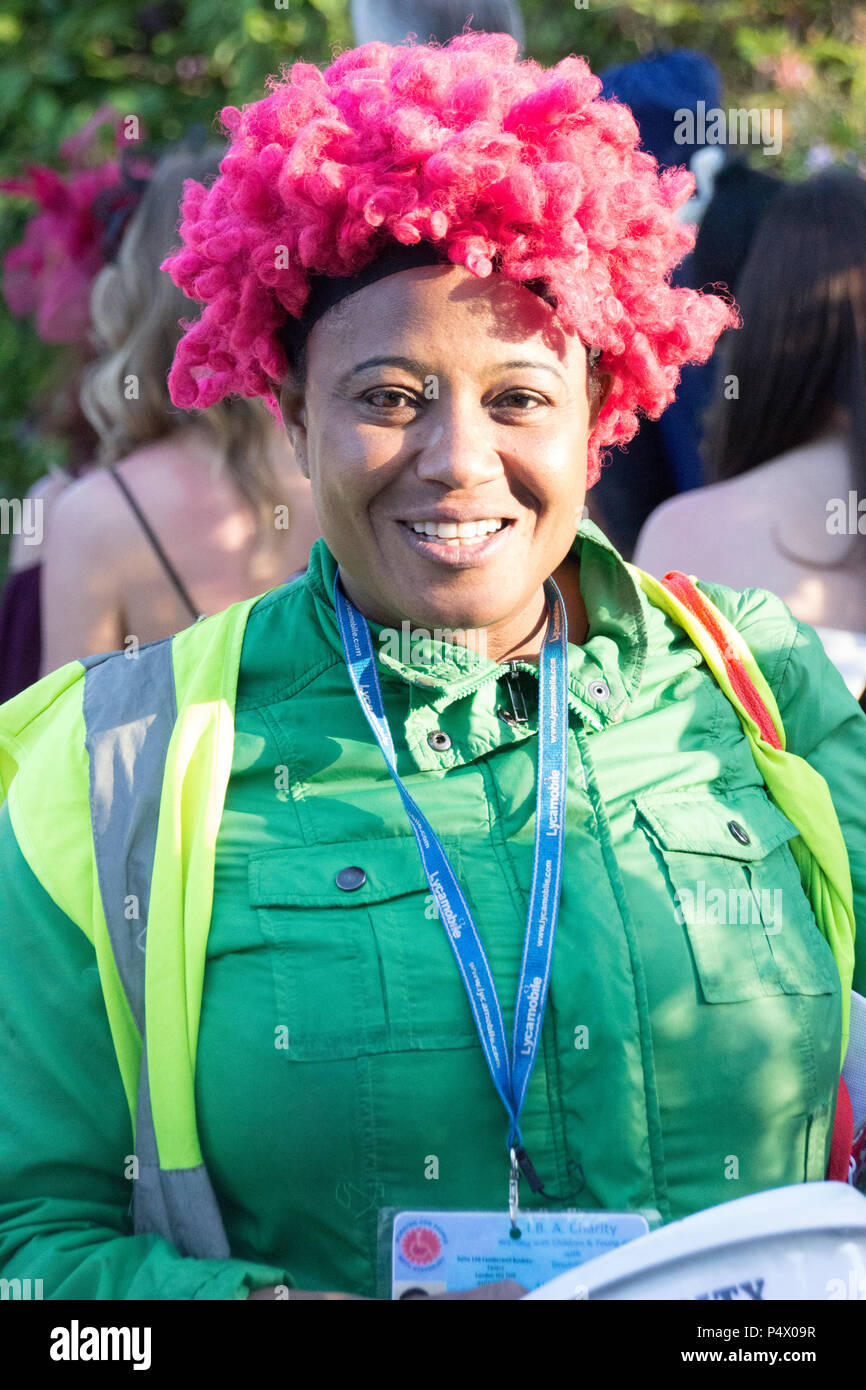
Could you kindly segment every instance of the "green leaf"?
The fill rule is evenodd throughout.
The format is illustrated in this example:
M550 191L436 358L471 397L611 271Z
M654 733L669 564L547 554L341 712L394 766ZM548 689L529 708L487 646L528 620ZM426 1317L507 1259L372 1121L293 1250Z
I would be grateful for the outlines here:
M17 42L22 34L22 26L20 21L17 16L8 13L0 16L0 43L7 43L12 44Z
M31 82L31 75L25 67L10 66L6 71L0 86L0 117L4 117L16 111L24 100Z

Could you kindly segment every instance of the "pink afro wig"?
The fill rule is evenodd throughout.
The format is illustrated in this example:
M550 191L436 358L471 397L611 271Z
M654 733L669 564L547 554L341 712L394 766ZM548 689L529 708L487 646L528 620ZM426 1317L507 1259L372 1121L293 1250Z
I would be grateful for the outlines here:
M343 54L324 72L300 61L269 82L269 96L240 110L227 106L221 116L232 140L217 181L208 189L190 180L185 187L180 234L184 244L162 264L185 294L207 306L179 343L169 380L171 398L179 408L204 408L229 395L263 396L272 409L289 365L277 331L289 316L301 317L313 275L345 276L357 273L392 243L436 242L446 258L482 278L497 270L513 281L545 281L563 329L602 351L600 369L613 375L613 387L590 440L588 484L597 481L602 448L627 442L637 432L639 411L655 419L672 400L683 363L706 361L721 330L737 322L735 309L723 298L669 285L670 272L694 244L694 230L673 215L693 192L694 180L684 167L659 172L654 156L638 148L639 132L628 107L598 98L601 85L582 58L568 57L549 70L517 58L517 43L507 35L464 34L442 47L368 44Z

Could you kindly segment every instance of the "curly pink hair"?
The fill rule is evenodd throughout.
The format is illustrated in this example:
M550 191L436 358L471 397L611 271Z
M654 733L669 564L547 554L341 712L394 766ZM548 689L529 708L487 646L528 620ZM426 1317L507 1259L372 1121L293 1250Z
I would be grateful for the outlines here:
M669 285L670 272L694 244L694 230L673 215L694 190L694 180L684 167L659 171L655 157L640 149L637 125L625 105L597 99L601 84L581 57L568 57L549 70L517 58L517 43L507 35L464 34L442 47L368 44L342 54L324 72L300 61L269 82L269 96L240 110L227 106L221 113L232 142L211 188L189 181L182 201L181 247L162 263L180 288L207 307L194 325L186 322L168 382L178 408L205 408L228 395L263 396L272 409L289 365L277 331L289 316L301 317L313 275L345 276L358 272L391 243L438 242L447 258L483 278L495 269L514 281L544 281L556 299L556 316L565 331L602 350L601 370L611 373L614 384L591 436L587 483L598 480L601 449L633 438L640 411L655 419L673 399L682 364L706 361L721 330L737 322L736 310L725 298Z

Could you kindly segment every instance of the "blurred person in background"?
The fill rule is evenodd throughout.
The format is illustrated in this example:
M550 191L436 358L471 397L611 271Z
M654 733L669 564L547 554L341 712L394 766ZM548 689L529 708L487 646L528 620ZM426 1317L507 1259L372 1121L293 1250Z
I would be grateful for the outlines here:
M522 47L525 43L525 29L518 0L400 0L351 0L351 18L357 45L377 40L396 45L413 33L422 44L431 40L443 43L461 33L470 20L473 31L511 34Z
M92 320L104 350L86 374L81 403L100 438L99 468L67 490L53 510L44 548L41 597L43 620L42 674L74 658L119 648L133 637L141 644L168 635L213 612L272 587L303 566L318 532L309 485L297 469L290 448L261 403L239 399L188 416L171 405L165 381L188 302L159 265L176 240L184 179L210 180L217 175L224 148L215 144L195 152L186 147L163 157L125 234L115 263L103 269L92 290Z
M81 465L74 472L56 465L27 491L22 512L38 521L33 535L13 534L9 550L7 573L0 597L0 704L37 680L40 674L41 642L41 622L40 601L41 571L46 520L56 500L84 469Z
M32 321L38 340L60 350L38 396L27 402L18 426L22 437L55 436L65 447L64 467L57 462L28 489L22 508L34 519L33 534L14 533L10 544L7 575L0 599L0 703L31 684L39 677L41 640L40 574L47 515L62 491L91 467L99 439L80 407L81 376L94 355L90 329L90 294L95 277L114 255L127 220L137 205L152 167L148 156L124 138L119 113L104 105L58 149L58 167L30 165L20 174L0 181L1 192L36 204L36 210L25 225L21 240L5 254L2 293L11 315ZM104 145L107 127L114 129L115 151L106 159Z
M705 449L712 485L666 501L645 524L635 554L635 563L656 573L677 568L735 587L768 587L782 596L798 619L817 628L828 652L858 696L866 683L866 397L866 183L854 173L835 168L785 190L772 202L758 230L737 290L744 327L723 341L713 407L706 423Z
M714 62L703 53L682 49L669 52L655 52L601 72L603 97L624 102L631 109L639 127L642 147L650 151L663 167L690 166L694 155L699 156L695 175L701 174L701 184L678 214L681 220L698 223L711 191L714 166L700 159L709 153L707 147L680 143L674 138L677 127L676 111L693 108L702 100L708 108L719 105L722 80ZM630 555L642 523L657 504L683 486L695 485L688 480L694 473L698 450L682 440L682 427L677 431L674 413L686 388L688 369L684 368L677 396L660 421L644 421L638 434L602 473L591 496L603 516L603 527L624 555ZM694 288L685 263L674 271L674 283ZM717 146L710 152L723 159ZM676 459L684 453L688 456L685 463ZM685 484L678 482L678 474L686 476Z
M744 156L733 154L729 151L723 164L714 172L711 195L701 218L694 249L685 262L693 287L715 284L726 285L736 299L740 280L752 242L762 219L774 199L786 186L784 180L772 173L749 164ZM709 377L715 378L715 365L706 367ZM703 483L702 466L697 481Z
M674 272L674 283L696 289L723 288L735 295L738 277L763 212L785 183L765 170L752 169L732 145L698 143L696 133L702 124L695 122L693 144L684 138L688 131L681 118L684 111L695 111L702 101L706 110L719 108L723 96L721 78L715 63L704 53L684 49L651 54L603 72L604 95L628 103L638 121L642 144L666 167L686 164L696 181L695 193L677 214L681 220L699 226L694 250ZM658 421L647 421L614 466L604 469L593 496L604 517L605 527L624 554L631 554L639 532L650 512L668 497L701 485L705 479L701 454L701 419L709 403L715 372L713 362L684 366L675 401Z

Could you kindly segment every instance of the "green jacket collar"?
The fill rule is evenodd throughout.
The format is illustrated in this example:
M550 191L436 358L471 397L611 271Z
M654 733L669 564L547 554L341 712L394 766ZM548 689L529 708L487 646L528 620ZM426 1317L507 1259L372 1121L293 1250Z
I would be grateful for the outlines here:
M569 551L580 563L581 590L589 618L589 634L583 646L569 645L569 699L571 708L596 730L619 721L640 684L647 654L647 633L642 597L621 556L592 521L584 520ZM411 685L424 703L439 711L478 688L482 683L499 678L507 666L457 644L411 633L407 622L398 630L370 620L370 627L381 673ZM326 639L342 654L342 648L333 601L333 582L338 563L323 538L312 546L304 582L314 597ZM538 674L536 662L519 662L519 668Z

